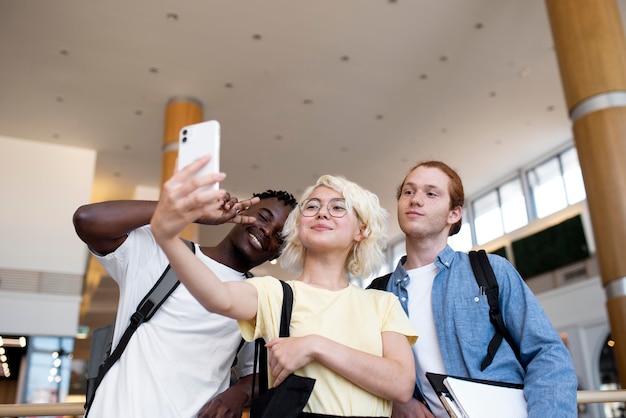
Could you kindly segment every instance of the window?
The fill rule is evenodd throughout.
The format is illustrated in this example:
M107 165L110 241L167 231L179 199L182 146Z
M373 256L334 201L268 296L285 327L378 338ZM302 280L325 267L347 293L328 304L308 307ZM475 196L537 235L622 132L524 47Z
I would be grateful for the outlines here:
M538 218L542 218L575 203L584 200L586 197L582 175L577 155L576 149L572 147L558 155L550 159L528 171L528 179L532 194L535 211Z
M498 190L496 189L480 197L473 202L474 224L476 235L477 244L482 244L503 235L502 217L499 204L498 194Z
M528 171L528 178L532 193L532 197L537 217L542 218L566 207L567 202L564 185L562 178L558 155Z
M563 176L568 204L571 205L586 199L586 194L581 169L576 150L575 148L571 148L561 154L561 161L563 169Z
M466 252L471 250L472 246L471 227L469 222L464 218L460 231L456 234L448 238L448 243L453 250L457 251L461 251Z
M501 206L503 221L504 232L507 233L526 225L528 222L528 216L526 206L526 201L524 195L521 179L518 177L504 184L500 188L500 192Z
M473 203L474 223L477 243L482 244L523 226L528 223L528 217L522 184L520 178L516 177L476 199Z
M74 337L66 337L34 336L29 338L27 354L24 390L21 401L23 403L51 403L64 402L68 394L71 373L72 353L74 346Z

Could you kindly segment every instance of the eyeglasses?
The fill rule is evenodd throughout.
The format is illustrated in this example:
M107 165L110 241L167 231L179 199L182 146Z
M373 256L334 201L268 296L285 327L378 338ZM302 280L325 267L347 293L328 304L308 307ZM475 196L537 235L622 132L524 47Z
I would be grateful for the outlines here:
M345 216L348 211L345 199L335 198L329 201L326 206L328 213L333 217L337 218L341 218ZM322 204L320 200L316 198L312 198L306 200L299 206L302 216L307 217L311 217L316 216L319 212L322 206Z

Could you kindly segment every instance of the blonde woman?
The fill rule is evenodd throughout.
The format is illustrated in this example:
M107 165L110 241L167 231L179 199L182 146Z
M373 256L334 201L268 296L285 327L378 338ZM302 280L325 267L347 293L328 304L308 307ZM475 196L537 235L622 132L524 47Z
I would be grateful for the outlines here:
M197 262L189 250L176 236L187 224L211 211L222 210L216 202L224 191L201 189L224 178L224 174L192 177L209 159L204 157L177 173L166 183L151 224L155 236L181 281L207 310L237 319L243 336L250 341L262 336L267 341L270 385L277 386L291 373L316 379L315 386L302 416L338 416L387 417L391 416L392 402L407 402L412 396L415 383L415 373L411 346L417 337L397 299L390 293L362 289L349 283L348 276L367 277L376 273L383 259L386 213L380 206L377 197L356 184L341 177L323 176L303 194L300 206L289 215L283 231L285 241L281 260L283 267L300 272L297 280L287 282L293 289L294 299L289 338L277 338L283 294L280 282L273 277L257 277L241 282L221 282L206 266Z

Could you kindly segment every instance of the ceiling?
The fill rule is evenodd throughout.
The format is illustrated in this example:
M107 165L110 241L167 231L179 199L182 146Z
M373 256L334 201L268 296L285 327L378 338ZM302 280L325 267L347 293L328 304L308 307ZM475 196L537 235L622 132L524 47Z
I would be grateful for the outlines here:
M165 108L170 98L191 97L203 103L205 120L216 119L221 123L222 141L221 169L229 175L221 186L242 198L269 188L287 190L297 196L321 174L342 174L376 193L390 213L390 237L399 235L395 219L395 188L412 165L423 159L443 159L460 172L469 196L570 141L572 136L544 1L536 0L315 0L268 0L256 2L236 0L54 0L0 0L0 135L98 150L93 194L100 200L132 197L136 185L159 187Z

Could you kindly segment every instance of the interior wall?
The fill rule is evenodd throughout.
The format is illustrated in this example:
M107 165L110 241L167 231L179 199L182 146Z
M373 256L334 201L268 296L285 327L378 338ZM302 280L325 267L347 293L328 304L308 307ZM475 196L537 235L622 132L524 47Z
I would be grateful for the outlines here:
M0 136L0 193L3 203L0 207L0 249L0 267L84 274L87 254L84 244L77 238L72 225L72 215L78 206L90 202L96 157L95 151Z
M31 335L74 335L76 330L82 285L88 255L86 247L76 236L72 223L72 216L77 207L90 201L97 153L93 150L57 145L22 139L0 136L0 195L3 203L0 207L0 301L0 333L5 333L19 324L22 334L28 330ZM57 325L66 318L71 318L63 327ZM55 302L51 307L45 300Z

